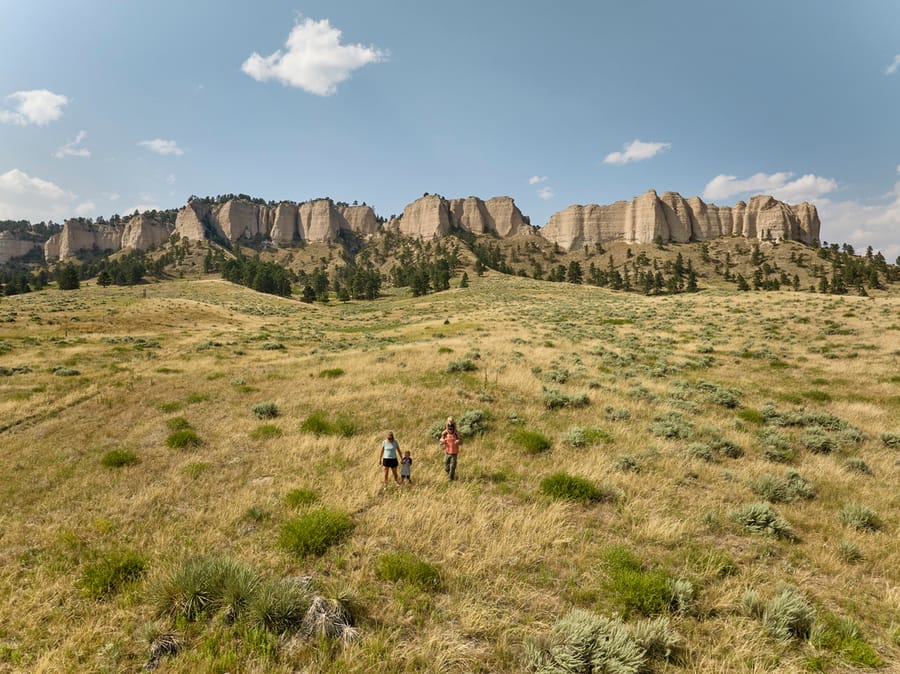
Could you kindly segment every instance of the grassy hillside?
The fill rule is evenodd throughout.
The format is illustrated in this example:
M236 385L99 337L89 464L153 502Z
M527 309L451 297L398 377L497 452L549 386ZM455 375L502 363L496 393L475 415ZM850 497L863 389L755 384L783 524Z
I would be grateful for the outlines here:
M0 671L136 671L157 651L158 672L518 672L570 647L578 626L605 615L623 648L655 672L850 671L900 663L900 569L898 468L900 433L900 299L895 291L865 297L789 292L741 293L721 289L659 298L487 273L469 286L415 299L401 292L376 301L306 305L211 279L22 294L0 302L0 564ZM414 459L412 487L382 486L377 447L389 429ZM447 482L433 429L450 413L468 425L456 482ZM329 605L356 629L339 637L317 636L301 615L314 597L341 600Z

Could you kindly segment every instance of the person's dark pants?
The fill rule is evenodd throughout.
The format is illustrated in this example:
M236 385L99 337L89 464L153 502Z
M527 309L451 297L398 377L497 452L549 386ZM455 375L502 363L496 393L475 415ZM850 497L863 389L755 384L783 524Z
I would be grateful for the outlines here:
M450 480L454 480L457 463L457 454L445 454L445 471L448 475Z

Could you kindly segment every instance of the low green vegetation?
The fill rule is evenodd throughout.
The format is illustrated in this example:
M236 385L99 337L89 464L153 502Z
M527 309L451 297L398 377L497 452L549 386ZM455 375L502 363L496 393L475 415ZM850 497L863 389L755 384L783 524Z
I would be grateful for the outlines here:
M85 596L91 599L103 599L118 592L127 585L136 581L142 577L147 567L147 561L145 557L132 551L123 550L104 553L86 565L81 576L81 587Z
M425 592L432 592L440 590L443 585L442 575L438 567L406 551L381 554L377 559L375 565L376 572L380 578L392 582L401 582Z
M126 449L114 449L104 454L100 461L102 465L113 468L133 465L139 463L140 459L137 454L130 450Z
M352 521L347 513L329 508L320 508L306 513L285 522L282 526L279 538L279 544L283 549L299 558L322 555L332 546L340 543L348 538L353 529Z
M540 485L542 493L549 498L565 500L578 501L585 503L599 502L605 499L604 492L598 486L588 479L577 476L573 476L563 472L558 472L543 479Z

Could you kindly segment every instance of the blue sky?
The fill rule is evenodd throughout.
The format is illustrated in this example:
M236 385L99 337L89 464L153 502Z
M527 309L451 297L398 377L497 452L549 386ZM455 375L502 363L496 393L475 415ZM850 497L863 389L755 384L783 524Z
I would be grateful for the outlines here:
M818 204L823 223L822 239L880 248L892 261L900 252L900 8L896 1L838 2L795 1L730 3L708 1L556 2L469 1L437 3L406 0L285 2L137 0L0 0L0 218L53 219L132 212L136 207L180 207L191 194L245 193L269 199L366 201L387 217L427 191L451 197L511 195L536 225L572 203L607 203L655 188L726 205L756 193Z

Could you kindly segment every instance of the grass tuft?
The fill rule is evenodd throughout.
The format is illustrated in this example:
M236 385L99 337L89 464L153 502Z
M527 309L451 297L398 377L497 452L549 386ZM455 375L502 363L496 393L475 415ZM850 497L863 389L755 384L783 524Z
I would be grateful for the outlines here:
M604 493L596 484L585 478L570 475L563 472L559 472L545 478L541 482L541 492L546 496L553 499L562 500L579 501L585 503L598 502L604 500Z
M279 539L280 546L285 550L301 559L310 556L319 556L325 553L331 546L341 543L351 534L353 527L352 521L347 513L329 508L320 508L285 522L282 527Z
M136 453L126 449L114 449L104 454L101 460L101 465L108 467L120 467L134 465L140 462L140 459Z
M283 431L279 426L272 424L262 424L250 432L250 437L255 440L264 440L277 438L283 436Z
M538 454L546 451L550 449L552 444L549 438L541 432L524 429L514 429L509 436L511 442L525 450L530 454Z
M292 490L285 495L285 502L289 507L294 508L310 505L319 501L320 497L316 491L303 488L298 488Z
M384 580L392 582L401 582L426 592L439 591L443 586L442 574L437 566L423 560L409 552L401 551L402 552L386 553L381 555L376 559L375 567L377 575Z
M769 535L788 540L795 540L796 536L789 523L774 510L769 503L753 503L731 513L731 517L751 533L759 535Z
M144 573L148 562L143 556L131 551L115 551L106 554L86 566L81 575L81 587L85 596L92 599L102 599L116 593L126 585L139 579Z
M203 443L195 431L188 429L172 432L166 439L166 443L170 448L177 449L188 449L198 447Z
M279 416L279 410L277 406L274 402L260 402L252 406L252 412L257 419L271 419Z
M876 531L880 529L882 525L877 513L869 508L861 504L851 503L841 508L838 513L839 521L844 525L858 531Z

